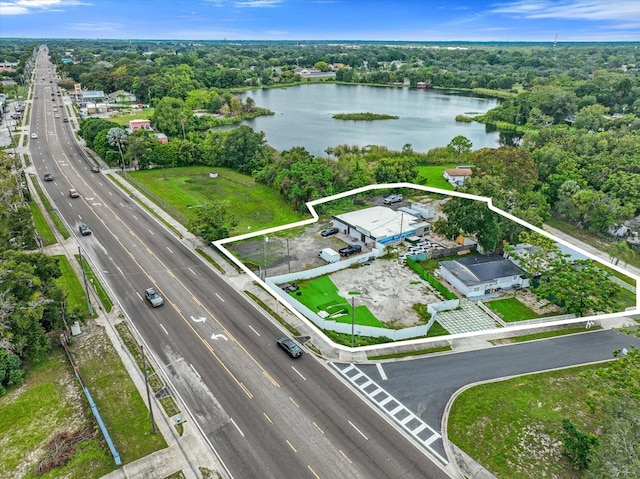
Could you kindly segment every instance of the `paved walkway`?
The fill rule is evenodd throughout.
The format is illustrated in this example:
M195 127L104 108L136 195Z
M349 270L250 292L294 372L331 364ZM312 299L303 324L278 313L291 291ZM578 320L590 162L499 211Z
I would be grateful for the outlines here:
M462 298L459 303L459 309L440 312L437 315L437 322L452 334L464 333L478 331L484 331L498 327L495 322L488 314L483 311L476 305L467 299Z

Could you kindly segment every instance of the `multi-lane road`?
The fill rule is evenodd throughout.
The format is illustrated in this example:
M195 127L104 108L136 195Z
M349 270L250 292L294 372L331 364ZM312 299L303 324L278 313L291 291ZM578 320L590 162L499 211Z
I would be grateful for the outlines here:
M275 339L285 334L153 217L100 173L91 173L92 165L74 139L71 123L61 121L66 115L45 50L40 51L36 67L31 129L39 138L30 140L31 159L39 176L51 171L55 180L42 184L53 203L141 336L181 397L196 422L233 477L274 477L449 478L446 455L439 433L446 403L456 390L471 382L608 359L612 350L631 342L631 338L609 331L547 341L381 365L328 364L309 354L293 361L275 347ZM144 289L154 286L166 300L163 307L153 308L143 298ZM82 237L77 233L80 222L90 225L94 235ZM80 198L69 198L68 188L78 189ZM54 105L62 117L55 118Z
M165 365L174 387L233 477L419 477L448 478L439 461L429 457L427 452L414 446L401 431L353 392L334 370L309 354L294 362L276 348L275 339L284 333L159 223L99 173L91 173L91 164L76 144L70 124L55 117L54 106L61 111L62 97L57 95L57 88L45 51L40 51L34 76L36 93L31 118L31 132L39 136L29 141L33 164L40 178L46 172L53 173L54 181L42 183L46 193L116 297L159 363ZM144 300L143 291L153 285L165 298L165 306L153 308ZM94 232L92 236L79 236L77 227L82 223L88 224ZM77 188L80 198L69 198L68 188Z

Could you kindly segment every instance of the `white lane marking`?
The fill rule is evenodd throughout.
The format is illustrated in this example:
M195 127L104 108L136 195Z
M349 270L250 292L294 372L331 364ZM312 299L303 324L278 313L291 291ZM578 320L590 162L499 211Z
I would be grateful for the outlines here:
M198 317L198 318L191 316L191 319L195 322L204 322L206 321L206 317Z
M191 368L197 376L199 378L201 378L201 376L197 371L194 366L190 363L190 366Z
M361 435L363 436L365 440L368 440L368 437L361 431L350 421L348 421L351 426Z
M211 337L211 339L216 339L214 340L221 339L225 339L223 340L228 341L228 338L223 334L216 334L214 333Z
M160 326L165 333L166 334L168 335L169 334L167 330L165 328L160 322L159 324Z
M260 334L250 325L247 326L258 336L260 336Z
M167 250L171 253L173 254L173 251L168 247L167 246Z
M230 420L236 428L240 434L244 437L245 436L241 429L240 429L236 423L233 419L234 418L230 418Z
M219 295L216 293L215 295L223 302L225 302L223 298Z
M149 229L148 228L148 232L153 235L154 235L153 231Z
M306 381L306 379L296 368L292 366L292 368L302 379Z
M142 296L136 291L136 295L138 296L140 300L143 300Z
M112 192L109 191L108 194L112 196L113 196Z
M135 220L137 221L139 219L134 215L132 215Z
M197 275L195 271L194 271L190 268L187 269L194 275Z
M124 275L124 273L122 269L118 266L116 266L121 275Z
M382 379L383 380L387 380L387 377L385 373L381 363L377 363L376 365L379 373Z

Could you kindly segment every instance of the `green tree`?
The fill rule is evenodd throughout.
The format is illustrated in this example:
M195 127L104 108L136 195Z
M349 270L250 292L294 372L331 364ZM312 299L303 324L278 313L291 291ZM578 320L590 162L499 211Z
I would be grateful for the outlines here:
M564 258L559 258L548 267L542 277L540 285L536 288L535 293L538 298L552 297L556 303L562 304L565 310L579 317L586 314L607 313L614 312L619 306L612 297L619 290L618 286L609 280L607 272L600 268L591 260L582 260L570 261Z
M588 468L583 475L583 479L632 479L640 477L640 402L636 397L619 398L612 400L606 404L603 411L601 439L590 450L588 457Z
M0 396L4 395L8 389L21 383L24 376L24 372L21 368L21 362L18 356L7 350L0 348Z
M223 200L204 204L194 209L195 216L189 223L189 229L199 235L204 241L209 242L229 237L238 223L235 217L232 213L232 203L226 200Z
M596 435L583 432L578 430L572 422L565 418L562 420L563 430L560 434L564 447L565 452L572 460L576 469L581 470L585 470L589 466L590 454L592 450L598 443L598 438Z
M450 142L447 146L447 148L455 152L458 157L470 153L472 148L472 143L469 139L462 135L456 135Z

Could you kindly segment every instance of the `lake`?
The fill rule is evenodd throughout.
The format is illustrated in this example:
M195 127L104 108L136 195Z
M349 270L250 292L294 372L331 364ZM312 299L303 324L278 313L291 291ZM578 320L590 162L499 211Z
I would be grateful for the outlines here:
M488 132L484 124L455 122L456 115L485 113L499 104L496 99L465 96L458 93L430 89L422 90L405 88L364 86L360 85L313 84L277 89L266 89L247 92L237 95L244 100L248 97L252 97L257 106L274 111L275 116L265 116L242 122L254 129L265 133L267 143L281 151L301 146L315 156L327 156L325 149L343 144L363 146L372 145L381 145L393 150L400 150L408 143L415 152L425 152L436 147L445 147L456 135L462 135L471 140L474 150L486 147L497 147L500 143L499 132ZM359 113L364 112L393 115L400 118L392 120L358 121L335 120L331 117L337 113Z

